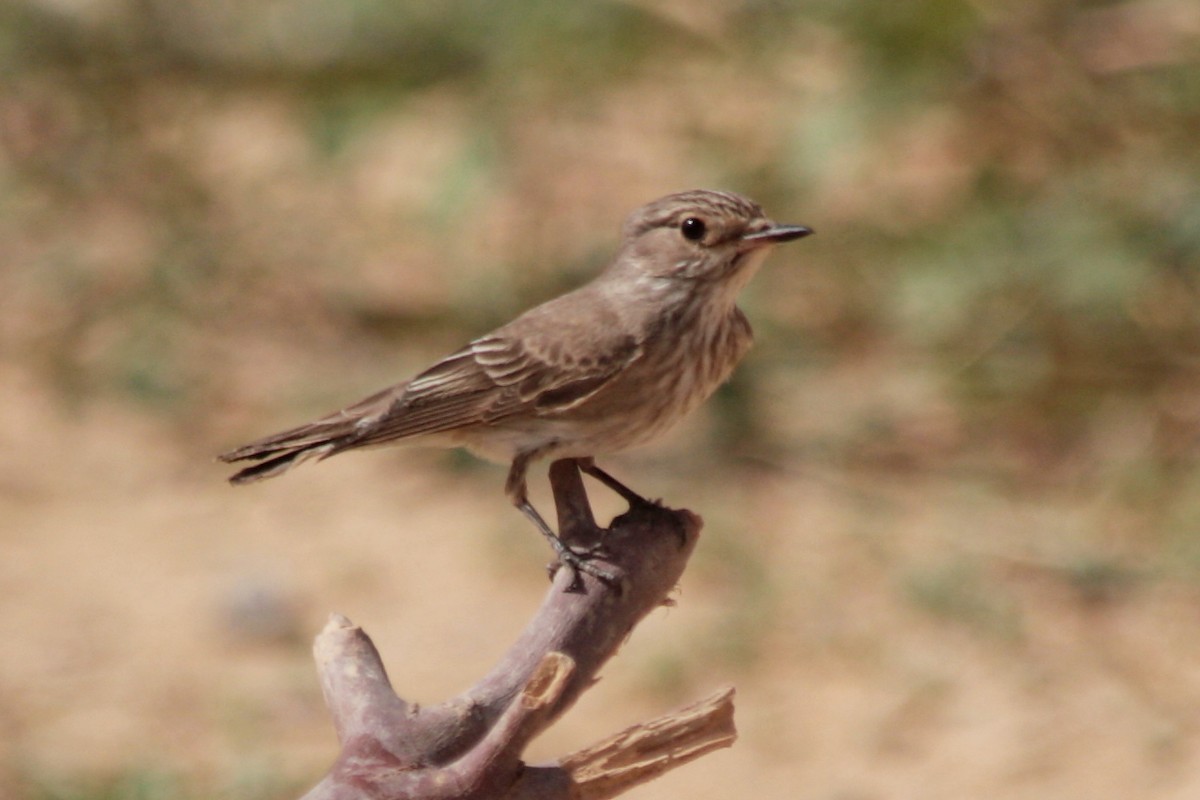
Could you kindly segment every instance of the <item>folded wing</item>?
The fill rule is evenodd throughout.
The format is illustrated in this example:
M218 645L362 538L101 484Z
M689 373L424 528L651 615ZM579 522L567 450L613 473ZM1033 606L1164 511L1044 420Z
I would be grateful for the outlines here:
M219 458L227 463L248 460L258 462L231 476L231 483L242 484L281 474L297 464L313 458L324 458L345 450L479 426L501 425L511 416L546 416L574 407L593 395L642 354L641 344L634 336L617 334L610 328L593 331L583 352L562 347L554 332L539 337L538 317L520 319L502 329L474 341L403 384L387 388L337 412L224 453Z

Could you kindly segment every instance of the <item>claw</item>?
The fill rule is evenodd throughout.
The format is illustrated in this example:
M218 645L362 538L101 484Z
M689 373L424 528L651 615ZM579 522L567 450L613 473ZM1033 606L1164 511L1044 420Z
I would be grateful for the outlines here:
M581 593L585 590L580 574L584 573L592 576L608 586L613 587L619 586L619 579L615 574L593 563L592 559L598 556L591 552L591 548L582 553L568 547L564 544L560 552L555 546L558 556L558 560L547 567L551 580L556 575L559 568L565 567L572 570L572 579L565 592L570 593Z

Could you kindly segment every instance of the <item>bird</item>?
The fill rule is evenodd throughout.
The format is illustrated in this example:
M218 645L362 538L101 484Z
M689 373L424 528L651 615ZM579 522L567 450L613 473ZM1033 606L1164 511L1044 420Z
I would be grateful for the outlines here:
M222 462L252 462L228 479L237 486L280 475L298 464L357 449L399 443L465 448L484 459L509 464L504 493L548 541L561 563L604 579L612 576L593 563L591 553L564 544L528 499L527 472L539 459L576 459L580 469L623 497L632 506L649 502L595 464L594 460L655 439L696 408L725 381L753 343L752 327L735 300L774 246L811 235L809 226L774 223L754 201L733 192L698 189L668 194L633 211L624 222L615 258L590 282L536 306L493 331L476 338L407 381L388 387L333 413L220 454Z

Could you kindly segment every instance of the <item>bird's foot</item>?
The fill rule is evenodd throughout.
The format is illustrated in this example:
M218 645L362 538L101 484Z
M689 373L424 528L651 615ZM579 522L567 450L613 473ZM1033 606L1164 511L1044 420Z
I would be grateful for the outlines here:
M564 566L572 571L572 579L566 590L570 593L582 593L584 588L580 574L589 574L610 587L619 587L619 579L616 574L594 562L600 559L608 558L610 553L602 541L595 541L587 545L569 545L556 535L549 540L558 560L547 567L551 579L557 574L558 569Z
M584 591L581 574L591 575L610 587L619 587L619 579L615 574L593 562L608 555L601 538L605 531L589 520L586 524L576 523L564 532L571 541L581 543L570 543L554 533L527 499L523 499L516 505L533 523L555 552L558 561L549 567L552 578L560 565L572 570L572 580L566 591L579 594Z

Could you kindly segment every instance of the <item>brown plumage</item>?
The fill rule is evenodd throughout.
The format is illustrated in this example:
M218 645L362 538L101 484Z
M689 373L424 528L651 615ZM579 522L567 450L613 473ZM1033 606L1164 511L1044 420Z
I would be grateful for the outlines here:
M580 288L531 309L504 326L473 341L405 383L390 387L332 414L222 454L224 462L256 461L230 478L235 485L275 476L308 459L322 459L346 450L405 441L465 447L485 457L511 464L505 492L550 540L564 561L593 572L560 543L526 497L526 472L530 461L545 457L581 459L582 467L633 502L640 498L593 465L590 458L629 448L660 434L706 399L729 375L751 344L751 326L735 303L737 294L757 269L771 245L809 235L809 228L773 224L756 203L732 193L697 190L666 196L635 211L624 223L622 244L615 258L597 278Z

